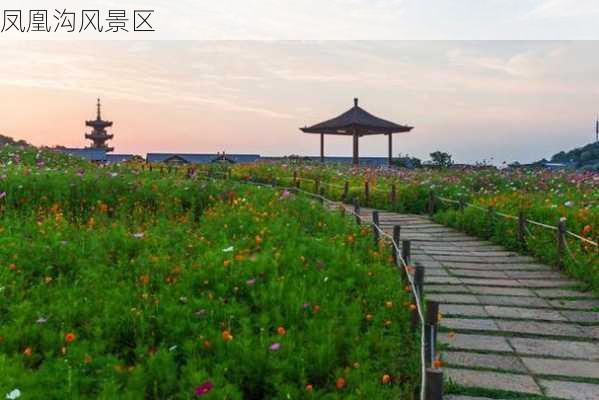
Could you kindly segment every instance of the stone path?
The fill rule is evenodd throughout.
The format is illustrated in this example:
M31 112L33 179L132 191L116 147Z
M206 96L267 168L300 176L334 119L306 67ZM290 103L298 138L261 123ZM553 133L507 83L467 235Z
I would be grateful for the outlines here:
M470 236L433 222L425 216L379 212L381 227L391 234L394 225L401 225L401 239L411 239L412 262L419 262L425 269L425 293L427 299L439 301L442 315L439 337L441 344L445 377L462 387L475 389L471 393L485 393L486 398L513 398L514 394L563 399L599 400L599 300L591 294L577 290L578 283L550 267L536 262L533 258L508 251L502 247ZM457 396L445 396L453 400L483 400L485 397ZM372 209L361 209L362 216L370 220Z

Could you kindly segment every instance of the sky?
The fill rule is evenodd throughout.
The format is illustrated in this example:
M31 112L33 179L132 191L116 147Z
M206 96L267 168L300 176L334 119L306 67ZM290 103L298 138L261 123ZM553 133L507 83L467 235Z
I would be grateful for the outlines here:
M437 150L449 152L457 162L529 162L593 141L594 122L599 109L599 55L596 42L512 41L125 41L0 41L0 133L41 145L86 146L84 120L94 118L96 97L102 97L103 117L114 121L112 144L118 153L177 152L199 152L256 153L264 155L318 155L319 136L301 133L298 128L337 116L351 107L356 96L363 108L380 117L416 127L412 132L394 135L394 155L401 153L428 159L428 154ZM360 139L360 149L363 156L387 156L387 137L377 136ZM328 155L351 155L352 142L348 137L326 137L325 150Z

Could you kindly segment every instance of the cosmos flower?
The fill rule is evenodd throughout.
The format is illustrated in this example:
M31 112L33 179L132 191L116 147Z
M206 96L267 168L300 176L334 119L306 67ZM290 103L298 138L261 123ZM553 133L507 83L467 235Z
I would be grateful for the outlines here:
M20 397L21 395L21 391L17 388L13 389L13 390L6 394L6 399L13 400L14 400Z
M196 396L203 396L212 390L214 386L212 382L208 381L206 381L194 389L194 392Z
M272 344L271 345L269 348L270 351L278 351L280 348L281 347L280 343L276 342Z

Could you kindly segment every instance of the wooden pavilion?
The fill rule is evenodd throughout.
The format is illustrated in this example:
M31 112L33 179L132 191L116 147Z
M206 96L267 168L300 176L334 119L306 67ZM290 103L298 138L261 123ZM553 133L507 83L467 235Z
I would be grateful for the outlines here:
M392 135L395 133L407 132L411 131L414 127L397 124L374 116L358 106L358 99L354 98L354 107L337 117L309 127L300 128L303 132L320 134L320 154L321 162L324 162L324 135L328 134L333 135L353 136L353 165L359 165L359 137L367 135L372 135L383 134L388 136L388 161L390 166L392 163Z

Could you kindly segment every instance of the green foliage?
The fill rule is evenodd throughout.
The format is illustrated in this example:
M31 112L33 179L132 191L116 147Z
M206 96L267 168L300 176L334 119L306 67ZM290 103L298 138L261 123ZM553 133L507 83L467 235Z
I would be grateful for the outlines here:
M189 179L183 171L142 171L134 166L111 170L87 166L82 170L63 157L64 168L24 167L25 155L6 169L0 184L0 192L6 193L0 203L0 394L19 388L25 398L127 398L180 399L195 398L194 389L209 381L213 386L204 398L252 399L273 398L407 398L418 381L418 354L416 339L409 330L408 296L395 268L391 268L388 249L373 247L371 230L358 228L351 219L324 210L320 205L286 192L231 182ZM380 383L384 373L394 377L390 385ZM341 389L336 388L336 380L343 377L347 384ZM53 154L43 154L59 165ZM305 389L308 384L314 385L311 394Z

